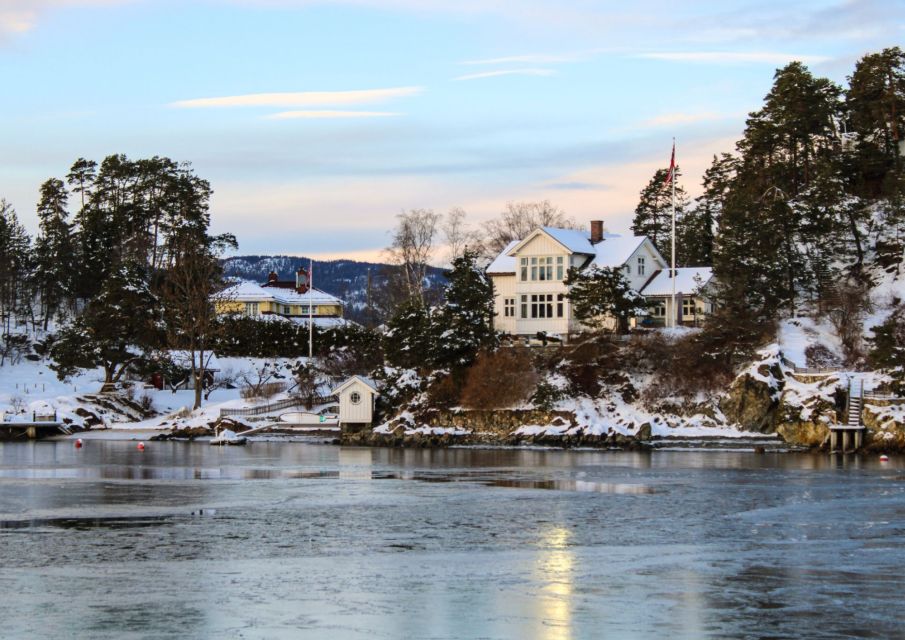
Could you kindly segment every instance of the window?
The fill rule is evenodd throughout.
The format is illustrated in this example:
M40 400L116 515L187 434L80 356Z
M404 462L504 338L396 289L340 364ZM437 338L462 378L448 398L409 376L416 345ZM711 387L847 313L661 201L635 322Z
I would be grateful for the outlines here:
M682 304L682 310L683 316L693 316L703 313L695 307L695 302L693 298L684 298Z
M528 296L526 295L521 295L521 310L520 317L524 319L528 317L528 312L527 314L528 306L527 302Z
M624 270L626 275L629 276L631 275L631 267L628 263L624 265Z
M645 275L645 258L641 256L637 257L637 273L641 276Z
M550 318L554 317L553 312L553 294L531 294L531 318L535 319L540 318Z
M504 298L504 317L515 317L515 298Z
M564 294L557 294L557 317L561 318L564 314Z
M309 315L309 305L299 306L301 316L302 315Z
M349 397L352 404L359 404L361 401L361 396L359 392L355 391L353 391L350 395Z
M245 305L245 313L250 316L254 316L259 314L259 303L255 302L246 302Z
M290 315L290 307L286 305L284 305L283 308L283 314L286 315Z
M565 260L563 256L542 256L540 257L520 258L520 281L553 281L555 276L557 280L563 280L565 276Z
M658 317L665 317L666 311L665 302L659 300L651 309L651 315Z

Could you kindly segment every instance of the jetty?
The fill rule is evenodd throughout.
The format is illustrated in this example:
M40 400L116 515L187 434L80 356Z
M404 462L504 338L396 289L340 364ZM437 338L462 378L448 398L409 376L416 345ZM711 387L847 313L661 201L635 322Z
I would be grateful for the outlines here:
M59 420L56 411L52 414L40 414L33 412L30 420L26 419L22 420L18 415L9 416L0 411L0 440L16 440L21 439L34 440L44 437L56 435L71 435L72 432L68 425Z

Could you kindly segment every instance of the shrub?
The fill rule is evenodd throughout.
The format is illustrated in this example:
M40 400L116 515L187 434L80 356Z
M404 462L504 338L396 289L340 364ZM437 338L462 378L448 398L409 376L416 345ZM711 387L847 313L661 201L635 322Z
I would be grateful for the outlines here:
M531 353L525 348L505 348L492 352L481 352L475 362L467 371L465 384L461 396L462 406L475 409L492 409L513 407L528 400L535 388L537 380L537 374L533 366Z
M452 374L439 377L430 384L427 390L428 400L429 406L440 408L449 408L459 404L461 389L456 383Z
M552 410L555 404L564 398L566 394L563 390L545 380L537 384L535 391L531 398L532 403L536 408L547 411Z

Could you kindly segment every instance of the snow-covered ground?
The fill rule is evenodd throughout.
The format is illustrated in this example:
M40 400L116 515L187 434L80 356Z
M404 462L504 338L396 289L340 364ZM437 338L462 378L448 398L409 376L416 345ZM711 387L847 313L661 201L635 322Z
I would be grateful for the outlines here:
M85 426L85 418L76 411L86 409L99 417L107 428L127 430L163 429L175 426L201 426L216 420L222 408L251 406L252 402L241 398L239 387L244 386L243 378L257 381L261 369L268 363L275 363L280 377L272 381L292 383L287 367L297 360L269 360L254 358L222 358L216 361L217 377L230 377L235 388L215 388L199 410L191 411L194 401L194 390L161 391L136 383L132 395L134 400L140 402L146 396L157 416L142 421L135 411L111 399L109 407L92 399L99 391L103 382L103 373L100 369L83 372L65 381L60 381L46 363L25 360L17 364L0 367L0 410L7 420L30 420L33 412L40 414L56 413L59 420L68 420L79 426ZM266 400L270 402L281 399L284 394Z

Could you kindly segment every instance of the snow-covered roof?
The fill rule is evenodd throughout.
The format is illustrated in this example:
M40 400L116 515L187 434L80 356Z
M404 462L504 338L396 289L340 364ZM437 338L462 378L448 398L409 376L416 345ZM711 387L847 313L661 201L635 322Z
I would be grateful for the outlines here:
M574 253L594 254L594 245L591 244L589 234L585 231L581 230L557 228L553 227L542 227L542 230L555 240Z
M272 287L265 287L250 281L242 281L218 294L220 299L241 302L274 301L281 304L343 304L340 299L314 287L302 295L295 290Z
M353 375L340 384L331 391L331 395L337 395L355 381L359 381L371 389L375 395L380 395L375 381L368 377L359 375Z
M516 270L516 258L507 254L521 241L515 240L510 242L490 264L485 271L491 274L514 274Z
M646 239L646 236L623 236L612 234L606 234L602 241L593 246L595 253L593 260L593 264L600 267L619 267L623 265Z
M692 294L708 283L712 277L712 268L707 267L676 268L675 290L677 294ZM645 296L670 296L673 291L672 279L670 276L671 270L665 269L657 271L640 293Z

